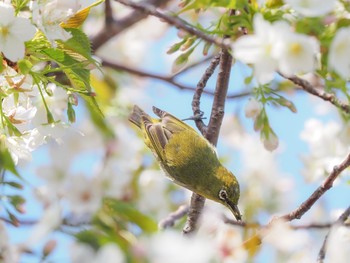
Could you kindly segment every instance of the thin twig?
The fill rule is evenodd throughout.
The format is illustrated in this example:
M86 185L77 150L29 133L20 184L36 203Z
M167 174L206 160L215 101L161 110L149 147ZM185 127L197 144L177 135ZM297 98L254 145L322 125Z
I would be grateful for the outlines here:
M144 12L138 10L134 10L131 14L124 18L116 20L113 19L113 22L106 23L102 30L94 37L92 38L91 43L92 47L95 51L103 45L109 40L115 36L119 34L133 25L149 15ZM162 6L167 5L165 4L171 0L145 0L145 3L157 7ZM106 15L105 21L108 19Z
M259 224L261 223L253 222L253 223L251 222L237 221L229 218L225 216L223 218L223 222L226 224L237 226L245 228L262 228L266 227L266 226Z
M217 54L212 60L209 66L206 70L204 74L198 83L193 97L192 104L192 108L194 116L195 116L201 113L200 106L200 101L202 93L208 92L203 89L206 87L207 82L214 72L220 61L220 54ZM206 133L206 126L200 118L195 121L197 128L201 131L202 135Z
M260 229L267 228L271 226L271 224L265 224L267 225L260 224L256 222L250 222L238 221L225 217L223 219L224 223L245 228L256 228ZM312 229L328 229L332 227L335 223L336 222L328 222L326 223L314 223L299 225L290 225L291 228L295 230ZM350 227L350 224L342 224L345 226Z
M325 258L326 253L326 249L328 238L330 233L329 231L325 237L324 241L320 250L318 254L317 261L317 263L323 263ZM350 207L348 207L341 215L336 222L335 225L340 225L342 224L349 218L350 214Z
M294 75L292 76L287 76L281 73L279 73L281 76L289 80L300 87L307 92L316 96L326 101L328 101L345 112L350 114L350 106L340 101L334 94L328 93L320 89L315 88L311 83L304 79L298 77Z
M334 166L332 171L328 177L325 180L322 185L317 188L312 194L311 196L304 201L301 205L291 212L280 217L278 217L287 221L291 221L295 219L300 219L314 204L324 193L332 187L333 183L338 176L347 168L350 166L350 154L348 154L344 161L340 164L336 166Z
M239 92L227 95L227 99L235 99L244 97L248 96L252 94L252 91L242 91L240 92Z
M165 218L158 223L160 224L158 224L161 229L165 229L171 227L175 225L175 222L183 217L187 214L189 210L189 206L187 205L181 205L176 211L171 213Z
M182 84L176 81L175 79L178 75L178 74L170 76L166 76L149 72L129 67L122 64L120 64L116 62L110 62L105 60L101 62L102 66L108 67L113 69L127 72L127 73L135 75L140 77L156 79L170 84L180 89L181 90L192 91L192 92L196 90L196 88ZM240 92L232 93L227 96L227 99L235 99L251 95L251 91L242 91ZM201 92L204 94L212 96L214 95L214 92L209 90L202 90ZM205 75L201 78L204 79ZM197 66L200 63L196 63Z
M205 41L213 44L219 47L226 49L230 49L230 44L224 41L224 38L215 37L215 38L210 36L206 33L199 30L191 26L184 21L177 17L172 16L165 13L157 10L154 6L150 4L145 2L137 3L132 1L124 0L114 0L120 3L145 13L146 14L154 16L159 18L171 25L172 25L184 31Z
M153 73L140 70L129 67L122 64L119 64L115 62L110 62L106 60L102 61L102 66L108 67L117 70L124 71L137 76L142 77L151 78L163 81L177 87L182 90L187 90L191 91L195 90L194 87L187 86L183 84L179 83L175 81L173 76L165 76L158 74ZM209 91L204 92L209 95L214 95L214 93Z
M2 221L8 224L9 224L13 225L17 227L22 226L32 226L39 223L40 220L38 219L23 219L19 220L19 219L15 222L9 218L5 217L0 217L0 221ZM77 227L90 224L91 222L91 220L87 218L82 218L76 219L73 217L67 217L62 219L62 226Z
M271 226L271 224L263 225L256 222L251 222L237 221L230 218L224 217L223 220L225 224L242 227L245 228L257 228L261 229L263 228L267 228ZM327 223L313 223L301 225L290 225L291 228L295 230L308 229L328 229L332 227L335 223L333 222L329 222ZM350 227L350 224L342 224L345 226Z
M214 57L216 55L209 55L211 56L206 56L204 59L200 60L197 61L187 66L178 72L173 75L173 77L176 77L185 73L194 68L206 63L206 62L211 61Z
M200 216L201 212L203 209L205 202L205 198L198 194L194 193L192 193L189 211L188 210L188 215L186 223L183 229L183 233L185 234L189 234L193 233L196 230L198 221Z
M272 224L277 220L281 219L287 221L291 221L295 219L300 219L315 203L324 193L332 187L333 183L336 179L344 170L350 166L350 155L349 153L341 164L334 166L332 171L329 175L325 180L322 185L317 188L311 195L311 196L304 201L301 205L291 212L282 216L275 217L269 222L268 226ZM260 231L254 235L244 242L244 245L247 249L252 250L257 246L261 244L261 241L264 235Z

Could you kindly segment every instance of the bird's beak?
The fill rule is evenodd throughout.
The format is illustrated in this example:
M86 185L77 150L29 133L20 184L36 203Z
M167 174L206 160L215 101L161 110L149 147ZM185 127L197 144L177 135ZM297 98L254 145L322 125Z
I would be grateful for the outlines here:
M226 200L227 205L233 214L237 221L242 221L241 214L238 208L238 206L231 201L230 200Z

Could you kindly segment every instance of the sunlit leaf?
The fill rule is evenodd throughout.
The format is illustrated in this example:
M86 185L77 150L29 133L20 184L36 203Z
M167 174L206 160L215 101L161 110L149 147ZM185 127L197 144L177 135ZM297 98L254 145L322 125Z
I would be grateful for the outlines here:
M148 233L157 231L158 227L156 222L149 217L145 215L139 211L130 204L116 200L112 199L106 199L105 202L104 209L108 209L106 210L113 215L114 214L123 219L126 221L134 223L140 227L143 231L148 232Z
M80 10L74 15L67 20L67 21L60 24L62 28L77 28L81 26L84 22L89 14L92 7L96 6L105 1L103 0L99 0L87 7L81 10Z

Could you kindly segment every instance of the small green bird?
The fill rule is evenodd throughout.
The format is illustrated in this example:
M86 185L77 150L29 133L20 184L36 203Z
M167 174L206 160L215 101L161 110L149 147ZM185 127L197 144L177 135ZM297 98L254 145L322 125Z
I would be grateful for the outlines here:
M145 144L151 149L168 177L177 184L186 188L204 197L220 203L226 206L230 209L237 220L241 221L241 215L237 205L240 194L240 189L236 177L219 162L215 148L202 136L197 133L194 129L182 121L170 114L153 106L153 112L161 119L156 119L151 117L141 109L135 105L132 112L129 117L129 120L141 129L144 139Z

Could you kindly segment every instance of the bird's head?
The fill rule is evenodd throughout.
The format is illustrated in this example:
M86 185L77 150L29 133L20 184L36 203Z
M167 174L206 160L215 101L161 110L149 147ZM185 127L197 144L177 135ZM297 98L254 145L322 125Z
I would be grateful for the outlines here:
M241 214L237 206L240 195L240 188L238 182L236 178L231 172L224 168L221 168L220 175L220 180L223 184L218 188L220 189L217 188L216 196L216 200L217 200L224 205L230 209L237 221L241 221Z
M240 211L239 210L237 205L239 196L239 185L237 184L229 188L225 188L221 189L218 193L218 197L221 203L228 207L233 214L237 221L241 221L242 220Z

